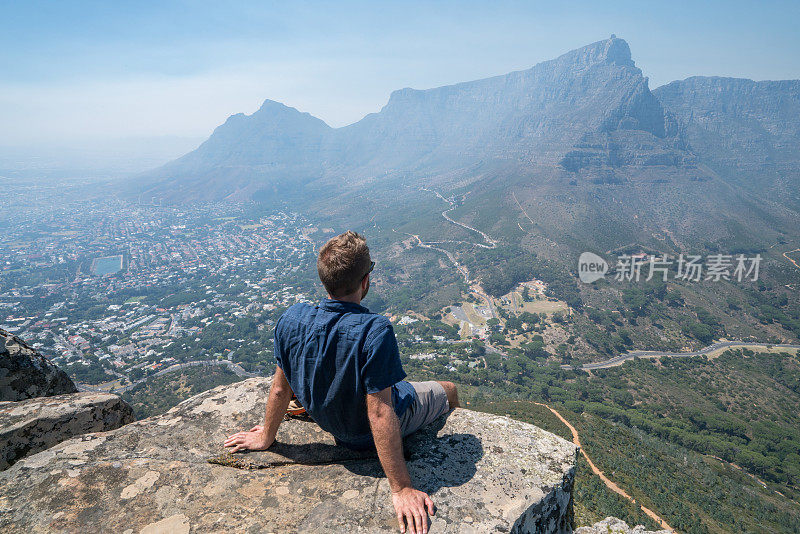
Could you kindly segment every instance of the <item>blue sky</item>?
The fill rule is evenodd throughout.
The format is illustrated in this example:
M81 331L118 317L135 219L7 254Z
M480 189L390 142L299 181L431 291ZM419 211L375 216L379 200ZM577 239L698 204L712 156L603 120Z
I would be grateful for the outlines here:
M800 2L459 2L211 2L195 1L173 2L49 2L0 0L0 146L20 146L86 144L113 138L204 138L231 113L255 111L266 97L314 114L335 127L350 123L386 104L390 91L404 87L426 88L520 70L615 33L629 42L635 62L651 80L651 87L693 75L719 75L767 79L800 78Z

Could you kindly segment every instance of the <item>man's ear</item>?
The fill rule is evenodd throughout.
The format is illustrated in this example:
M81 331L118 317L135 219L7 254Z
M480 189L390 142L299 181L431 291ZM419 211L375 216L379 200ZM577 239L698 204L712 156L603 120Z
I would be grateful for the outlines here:
M362 292L366 289L369 284L369 282L370 274L368 273L361 281L361 288Z

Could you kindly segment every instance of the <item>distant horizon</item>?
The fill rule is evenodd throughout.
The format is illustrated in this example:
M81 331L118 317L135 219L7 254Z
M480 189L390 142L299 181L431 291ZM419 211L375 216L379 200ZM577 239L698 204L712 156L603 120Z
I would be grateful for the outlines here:
M162 159L206 138L231 115L254 113L265 100L274 100L319 118L334 128L350 125L385 105L392 91L407 87L423 90L520 71L615 34L629 43L636 66L648 77L651 89L692 76L714 76L769 80L800 79L800 39L791 22L800 18L800 6L785 1L753 6L745 2L716 2L690 8L686 4L642 8L631 2L618 2L613 10L587 2L568 9L553 5L504 2L488 6L478 3L409 4L402 7L346 2L336 5L246 3L225 9L212 3L194 3L190 11L178 3L107 7L89 2L71 6L32 3L0 7L0 43L7 52L0 60L5 76L0 85L0 159L6 152L77 150L84 153L115 143L132 154L152 157L146 145L173 138L175 149L162 150ZM713 30L703 22L713 17Z

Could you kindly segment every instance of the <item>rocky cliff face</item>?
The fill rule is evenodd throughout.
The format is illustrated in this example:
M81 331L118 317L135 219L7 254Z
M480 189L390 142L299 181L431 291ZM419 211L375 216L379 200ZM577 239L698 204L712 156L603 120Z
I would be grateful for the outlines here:
M7 468L21 458L39 452L70 438L87 433L115 429L134 420L132 408L116 395L93 393L76 393L72 394L44 397L15 402L0 402L0 470Z
M625 522L617 518L612 517L608 517L601 521L589 526L581 527L575 530L574 534L670 534L670 531L665 530L653 531L648 531L641 525L633 527L628 526Z
M0 401L19 401L31 398L74 393L78 391L71 379L62 371L20 339L0 328Z
M653 91L655 96L670 112L674 113L685 131L692 149L706 158L724 166L758 167L766 163L778 164L797 161L800 156L800 125L797 120L800 115L800 80L770 81L757 82L752 80L720 77L692 77L684 80L672 82Z
M5 469L27 455L39 452L70 438L90 432L111 430L133 421L132 409L117 396L108 394L80 393L67 375L17 337L0 330L0 429L0 470Z
M800 168L800 80L770 81L756 82L752 80L720 77L694 77L673 82L654 90L655 97L676 117L692 151L726 178L760 193L769 192L776 196L789 195L789 199L796 194Z
M280 427L279 442L268 451L233 455L223 454L221 443L226 435L261 421L269 382L265 379L253 379L217 388L185 401L161 416L129 424L117 430L79 436L20 461L0 475L0 530L12 532L33 531L64 532L81 531L146 532L396 532L397 527L387 482L376 458L335 447L331 436L321 431L314 423L292 420ZM438 509L429 532L569 532L572 521L572 490L577 451L574 445L536 427L501 417L458 409L428 428L410 437L406 443L409 469L417 487L432 494Z

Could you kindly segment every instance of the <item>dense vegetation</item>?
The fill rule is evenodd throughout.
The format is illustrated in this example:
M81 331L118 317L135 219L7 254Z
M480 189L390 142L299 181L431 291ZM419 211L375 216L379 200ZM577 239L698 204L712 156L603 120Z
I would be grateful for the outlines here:
M491 249L478 249L466 255L462 259L474 277L480 280L485 291L493 296L498 297L507 293L520 283L534 279L540 279L547 282L550 296L566 301L569 306L577 309L581 308L582 302L573 276L561 266L541 258L520 247L504 244Z
M141 419L162 413L186 399L216 386L229 384L242 380L224 367L217 366L188 367L182 370L152 378L145 382L122 394L123 399L127 401L132 407L136 418Z
M627 426L610 422L592 414L579 414L559 406L559 410L578 430L584 447L592 459L611 478L642 504L656 511L680 532L690 533L725 532L796 532L800 525L800 506L769 488L765 488L750 476L731 465L686 449ZM609 515L619 517L632 524L643 524L655 527L635 506L608 490L591 472L585 463L581 462L577 473L575 492L577 525L586 524ZM567 438L568 430L545 410L526 401L494 401L485 397L470 403L476 408L528 421Z
M474 385L469 388L472 407L531 421L568 438L563 426L530 401L547 402L568 418L577 428L587 451L604 472L642 503L655 510L682 532L797 532L800 528L800 455L800 361L792 354L735 350L716 358L665 358L661 360L635 360L618 367L596 371L593 375L550 366L528 365L519 368L512 360L486 357L487 368L449 367L438 361L409 361L408 366L417 376L436 376ZM585 518L632 513L605 495L579 489L596 486L581 473L577 491L584 501L579 509Z
M610 516L618 517L631 525L643 525L656 530L656 525L634 504L608 489L592 472L585 460L579 454L574 491L575 524L579 526L591 524ZM503 415L534 424L570 441L571 433L549 410L532 402L515 399L502 399L495 395L490 396L478 388L462 387L461 393L462 399L470 409Z

